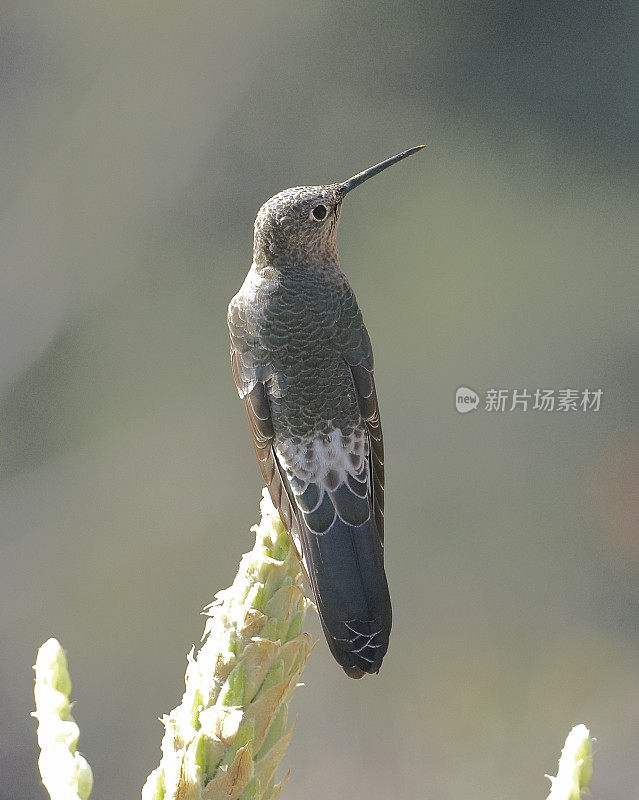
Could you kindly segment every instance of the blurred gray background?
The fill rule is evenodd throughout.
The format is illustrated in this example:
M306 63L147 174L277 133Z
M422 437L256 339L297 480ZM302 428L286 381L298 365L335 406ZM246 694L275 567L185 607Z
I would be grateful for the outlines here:
M81 748L94 768L96 799L134 798L159 756L160 716L181 698L185 654L202 632L201 607L234 576L240 554L250 548L260 492L259 474L228 366L225 308L250 266L254 213L268 197L286 186L339 180L423 140L430 148L350 195L342 214L341 253L373 339L388 458L387 564L396 615L391 649L379 678L353 682L345 678L320 640L292 708L299 722L285 763L293 768L285 797L542 799L569 727L583 720L597 737L592 797L628 800L639 781L639 516L637 200L637 37L635 4L611 2L293 2L5 2L0 7L0 510L2 519L0 573L0 798L44 799L37 771L31 669L38 645L54 634L69 652ZM460 384L476 388L603 387L600 413L456 413L452 397Z

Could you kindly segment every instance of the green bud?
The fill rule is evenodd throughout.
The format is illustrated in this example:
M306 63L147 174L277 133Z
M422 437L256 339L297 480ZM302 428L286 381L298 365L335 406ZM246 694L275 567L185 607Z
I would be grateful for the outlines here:
M259 781L253 778L245 788L241 796L241 800L259 800L262 796L260 789Z
M222 690L220 694L220 704L226 706L242 706L244 690L243 681L243 667L241 663L236 666L228 677L226 685Z

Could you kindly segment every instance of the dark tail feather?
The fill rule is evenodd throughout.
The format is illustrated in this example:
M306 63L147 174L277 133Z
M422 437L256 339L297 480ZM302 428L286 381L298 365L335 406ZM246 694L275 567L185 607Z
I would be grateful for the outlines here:
M358 526L349 525L337 517L326 533L318 534L307 528L300 513L298 517L302 550L323 628L330 650L348 676L360 679L365 673L378 673L388 646L392 617L389 592L383 564L383 549L373 515L364 523Z

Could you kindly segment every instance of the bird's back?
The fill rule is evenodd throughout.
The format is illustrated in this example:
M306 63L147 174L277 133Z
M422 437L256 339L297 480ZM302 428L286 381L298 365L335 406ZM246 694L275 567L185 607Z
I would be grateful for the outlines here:
M383 565L383 445L372 376L372 350L355 298L345 277L336 264L333 269L291 271L285 274L253 268L244 285L229 306L232 357L238 390L245 400L259 460L273 498L297 546L314 593L329 646L348 674L357 677L378 670L387 648L391 622L390 600Z

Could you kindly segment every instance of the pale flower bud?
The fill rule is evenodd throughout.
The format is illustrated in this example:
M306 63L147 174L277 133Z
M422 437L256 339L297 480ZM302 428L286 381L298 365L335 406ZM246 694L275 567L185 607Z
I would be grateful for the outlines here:
M582 800L582 790L586 788L592 776L593 771L592 754L592 741L589 730L585 725L581 724L573 727L566 740L559 762L557 777L548 776L552 785L547 800Z
M56 639L51 638L40 647L35 664L35 686L34 690L36 709L33 715L38 721L37 739L40 747L39 768L43 783L52 800L88 800L92 789L93 779L91 768L82 755L76 751L80 731L70 712L71 705L69 698L72 686L64 651Z

